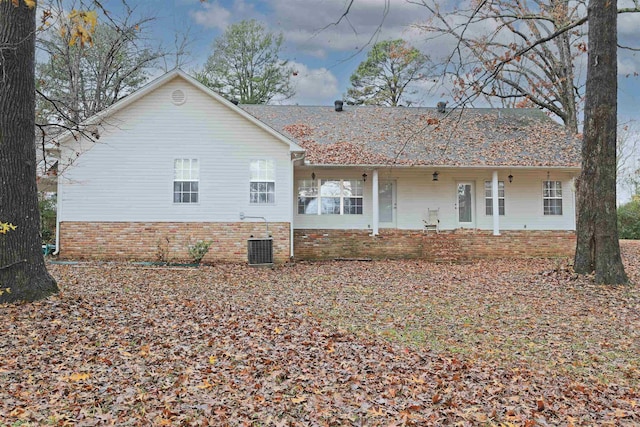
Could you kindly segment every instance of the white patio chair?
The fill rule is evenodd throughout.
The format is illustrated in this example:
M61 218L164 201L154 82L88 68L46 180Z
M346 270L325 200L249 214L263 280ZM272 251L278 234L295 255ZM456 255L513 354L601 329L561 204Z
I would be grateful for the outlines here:
M436 209L428 209L423 220L424 224L424 232L434 231L439 234L439 208Z

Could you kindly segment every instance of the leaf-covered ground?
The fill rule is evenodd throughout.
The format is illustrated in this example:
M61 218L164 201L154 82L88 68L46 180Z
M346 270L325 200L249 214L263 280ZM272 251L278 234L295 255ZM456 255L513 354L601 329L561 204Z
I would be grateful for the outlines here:
M117 264L50 265L50 271L58 279L63 293L44 302L0 307L0 426L73 425L159 426L163 425L348 426L433 425L490 426L601 425L624 426L640 425L640 290L636 287L595 287L588 278L576 278L562 262L551 260L506 260L453 265L406 261L301 263L269 269L256 269L235 265L190 268L159 268ZM634 283L640 283L640 242L623 242L624 262Z

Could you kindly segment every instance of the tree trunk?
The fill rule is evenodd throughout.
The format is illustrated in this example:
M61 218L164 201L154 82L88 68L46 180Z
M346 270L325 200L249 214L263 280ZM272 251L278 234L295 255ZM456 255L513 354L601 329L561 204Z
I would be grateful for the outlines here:
M46 297L58 291L55 281L48 273L45 266L41 247L40 226L36 181L35 130L35 83L34 74L36 15L36 7L28 8L21 0L16 8L11 1L2 0L0 4L0 200L0 221L13 223L17 228L0 235L0 302L31 301Z
M619 284L628 282L621 259L618 237L616 202L616 154L617 95L617 4L608 0L590 0L588 7L589 30L588 35L589 44L586 89L584 135L582 151L582 171L578 184L578 199L577 244L574 267L576 272L585 274L595 271L596 283Z
M558 54L559 60L557 73L559 78L558 87L560 102L564 112L563 120L566 128L574 134L578 134L578 117L576 101L576 95L574 86L575 78L572 61L573 62L571 46L571 39L569 33L563 33L556 39L556 44L558 48Z

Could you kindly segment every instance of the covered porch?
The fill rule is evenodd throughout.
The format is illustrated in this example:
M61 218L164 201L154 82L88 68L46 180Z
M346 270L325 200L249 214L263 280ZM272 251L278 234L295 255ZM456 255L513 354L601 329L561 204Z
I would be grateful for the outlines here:
M423 230L430 210L437 210L440 231L463 229L489 230L496 236L507 230L575 230L575 197L574 180L580 170L576 168L483 168L439 167L335 167L308 166L296 168L294 174L294 229L367 229L373 237L384 229Z
M575 193L573 181L579 170L566 168L480 168L424 167L331 167L308 166L295 168L294 253L294 259L379 258L416 258L447 262L481 258L510 257L571 256L575 248ZM425 227L433 221L433 211L437 218L437 227Z

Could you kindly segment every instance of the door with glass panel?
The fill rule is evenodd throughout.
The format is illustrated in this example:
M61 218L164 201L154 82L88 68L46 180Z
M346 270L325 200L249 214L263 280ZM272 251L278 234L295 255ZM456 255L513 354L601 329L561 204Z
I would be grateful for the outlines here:
M381 180L379 183L378 199L379 203L379 228L396 228L396 215L397 211L396 190L396 181L392 180Z
M459 182L457 185L457 203L456 203L458 214L458 225L461 227L473 227L475 219L474 206L473 183L469 182Z

